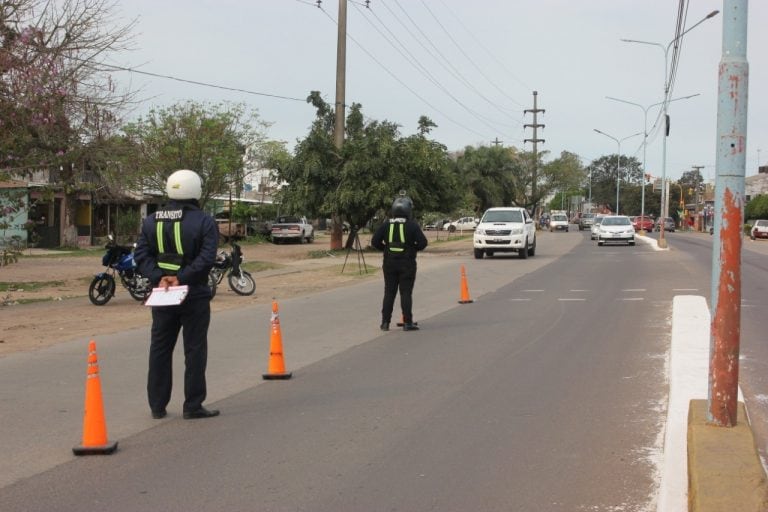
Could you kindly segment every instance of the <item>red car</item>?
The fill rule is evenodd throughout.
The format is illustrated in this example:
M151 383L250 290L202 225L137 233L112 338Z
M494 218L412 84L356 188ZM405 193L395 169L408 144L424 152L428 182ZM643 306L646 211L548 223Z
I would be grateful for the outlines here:
M632 224L636 232L637 231L643 230L648 231L653 231L654 225L654 221L649 217L636 216L632 218Z

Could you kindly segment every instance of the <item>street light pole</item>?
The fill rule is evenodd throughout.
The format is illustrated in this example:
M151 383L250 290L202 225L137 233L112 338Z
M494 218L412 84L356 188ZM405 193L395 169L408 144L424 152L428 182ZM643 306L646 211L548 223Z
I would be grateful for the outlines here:
M656 46L661 48L664 54L664 100L662 103L663 110L662 115L662 119L664 123L664 129L662 149L662 184L666 184L666 153L667 139L669 127L668 118L668 98L670 85L670 81L668 63L668 52L671 46L682 38L686 34L708 19L717 15L719 11L715 10L684 31L676 37L665 46L660 43L629 39L621 39L621 41L626 42L644 44ZM662 221L660 224L660 233L658 243L659 247L666 248L667 244L664 234L665 233L663 220L668 214L668 201L662 201ZM664 192L662 189L662 197L664 197Z
M648 137L647 126L647 116L649 109L663 104L665 102L659 102L645 107L640 104L633 102L613 97L607 96L605 98L612 100L636 106L642 109L644 114L643 145L643 171L641 179L642 184L641 197L641 218L644 222L645 214L645 183L646 161L647 137ZM699 95L699 93L669 100L670 102L692 98ZM644 230L640 229L640 234L645 234ZM663 194L662 192L662 204L663 202Z
M621 149L621 142L635 136L642 134L644 132L639 132L619 139L597 129L594 129L594 131L607 137L617 142L618 147L617 160L617 181L616 204L616 215L618 215L620 211L619 209L620 191L620 186L621 170L620 165Z

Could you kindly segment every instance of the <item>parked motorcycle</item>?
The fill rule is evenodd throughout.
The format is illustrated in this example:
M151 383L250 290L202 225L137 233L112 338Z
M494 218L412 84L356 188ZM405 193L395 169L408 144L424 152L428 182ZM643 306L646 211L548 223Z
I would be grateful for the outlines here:
M132 298L138 301L143 301L151 291L151 286L148 279L137 272L133 254L134 246L119 246L110 233L108 242L105 247L106 252L102 259L102 264L106 267L106 271L96 274L89 286L89 298L92 303L99 306L104 305L116 294L116 284L115 273L119 277L122 284L127 290Z
M209 286L211 286L212 298L216 293L217 285L221 283L226 273L227 279L230 287L236 294L245 296L252 295L255 291L256 287L255 282L250 273L242 269L241 266L243 260L241 246L235 242L231 243L232 248L231 252L221 251L217 256L216 261L209 274Z

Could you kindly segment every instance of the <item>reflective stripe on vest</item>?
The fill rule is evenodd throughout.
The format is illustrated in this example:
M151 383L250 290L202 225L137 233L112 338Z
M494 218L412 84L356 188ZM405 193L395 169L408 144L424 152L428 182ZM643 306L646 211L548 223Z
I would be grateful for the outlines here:
M388 247L389 251L394 252L401 252L405 251L405 247L393 247L392 245L394 241L395 225L394 223L390 223L389 228ZM399 223L399 240L400 244L405 245L404 223Z
M183 255L183 249L181 235L181 222L177 221L173 223L174 239L176 254ZM158 253L161 254L165 253L164 240L164 222L158 221L156 224L156 233L158 249ZM161 269L176 272L181 269L181 265L166 262L158 261L158 265Z

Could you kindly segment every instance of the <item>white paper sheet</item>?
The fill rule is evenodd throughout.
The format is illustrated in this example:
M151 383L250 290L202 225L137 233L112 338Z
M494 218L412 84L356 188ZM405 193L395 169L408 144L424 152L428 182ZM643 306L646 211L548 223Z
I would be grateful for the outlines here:
M184 300L188 293L188 285L181 285L179 286L172 286L166 289L162 287L154 288L149 296L144 303L145 306L171 306L181 304Z

